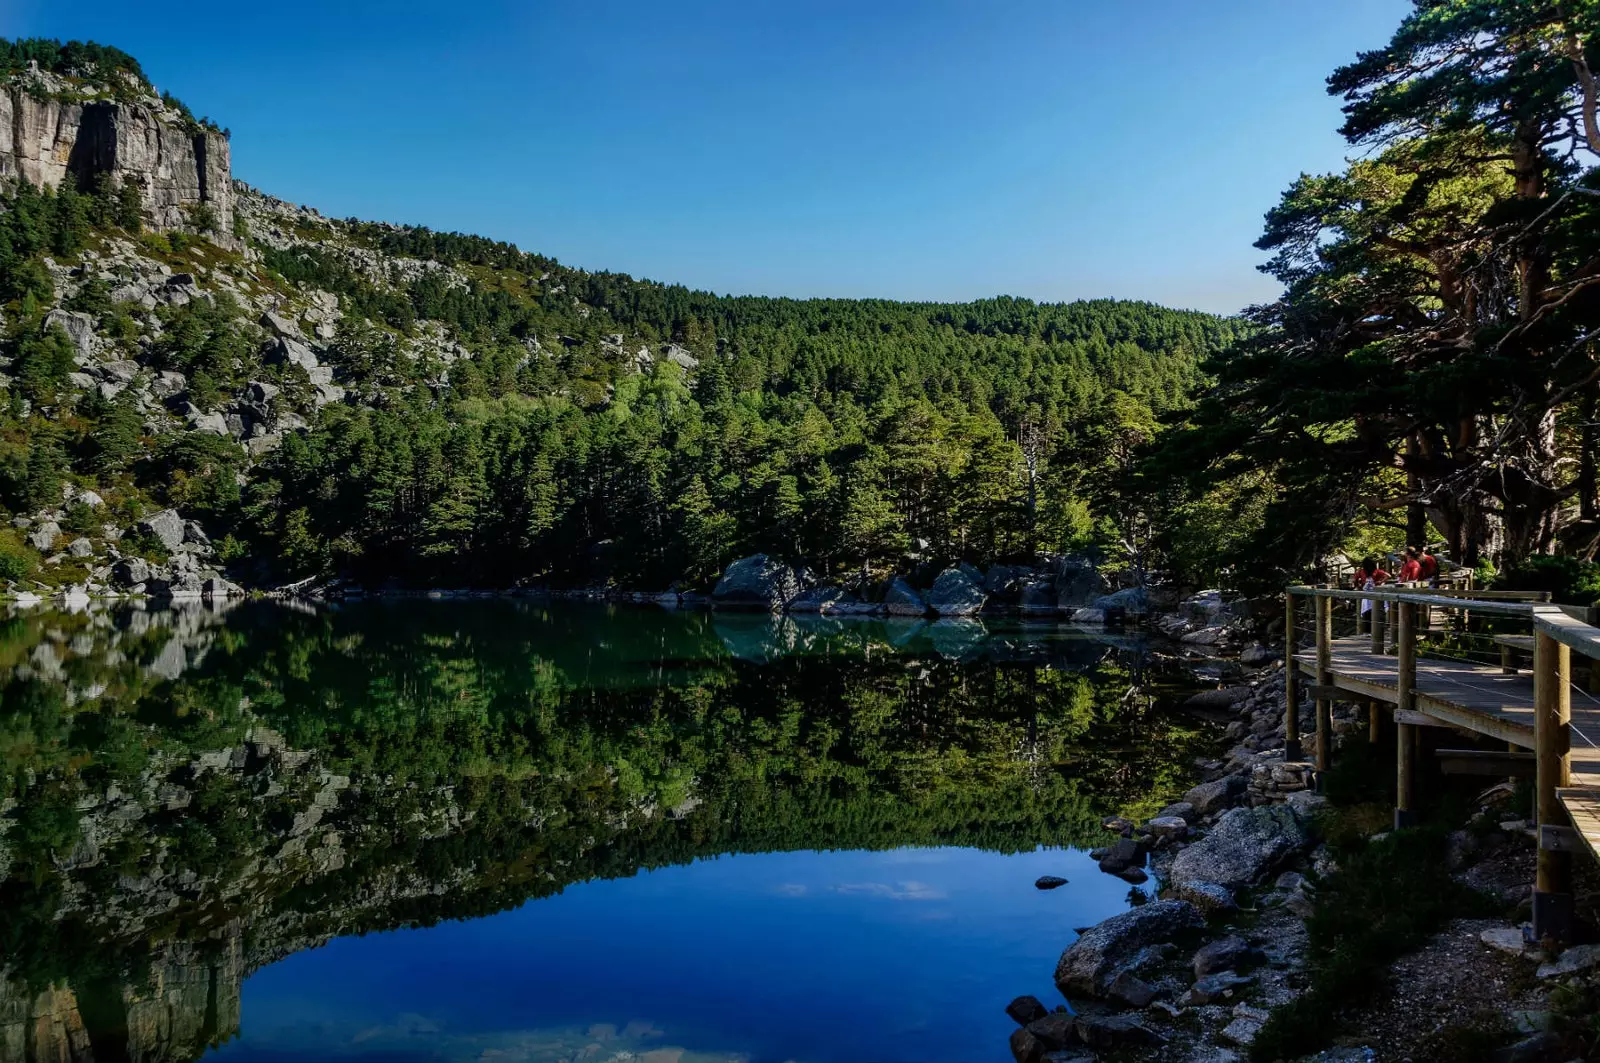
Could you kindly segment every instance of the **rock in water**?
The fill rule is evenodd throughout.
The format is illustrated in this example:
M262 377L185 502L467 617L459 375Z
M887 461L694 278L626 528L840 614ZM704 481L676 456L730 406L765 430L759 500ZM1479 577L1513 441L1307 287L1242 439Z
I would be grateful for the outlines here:
M1308 845L1311 839L1298 817L1289 808L1282 806L1264 806L1256 808L1236 808L1225 814L1201 840L1185 848L1175 859L1169 877L1170 885L1179 888L1193 883L1210 882L1234 891L1259 881L1291 855Z
M980 585L966 572L958 568L949 568L939 575L926 598L927 605L940 616L970 616L979 612L987 600L987 595Z
M1191 804L1198 815L1207 815L1221 811L1231 805L1235 799L1243 794L1248 787L1247 779L1240 775L1231 775L1194 787L1183 797L1184 802Z
M1035 997L1030 995L1016 997L1006 1008L1006 1014L1019 1024L1024 1026L1048 1015L1048 1009Z
M1043 890L1052 890L1067 884L1068 880L1059 876L1049 875L1045 875L1038 878L1035 883L1036 888Z
M1057 988L1067 996L1104 998L1118 975L1137 966L1141 951L1150 946L1167 943L1184 931L1204 925L1199 912L1187 902L1170 900L1150 903L1112 917L1085 931L1061 956L1055 974Z
M712 594L713 604L726 607L756 609L778 612L800 593L799 581L794 569L763 554L759 554L737 560L728 566Z

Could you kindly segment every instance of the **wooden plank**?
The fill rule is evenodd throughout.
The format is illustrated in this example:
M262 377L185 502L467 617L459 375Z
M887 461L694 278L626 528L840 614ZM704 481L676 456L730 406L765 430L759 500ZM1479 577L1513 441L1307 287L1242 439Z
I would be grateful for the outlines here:
M1289 589L1289 596L1297 595L1317 598L1388 601L1442 609L1468 611L1488 614L1527 617L1537 608L1555 608L1532 602L1449 597L1420 591L1349 590L1330 588L1297 587Z
M1530 753L1518 753L1475 750L1439 749L1436 754L1441 769L1445 774L1466 775L1478 775L1517 778L1533 778L1536 772L1536 758Z
M1513 649L1523 650L1531 654L1534 650L1536 640L1534 635L1501 634L1493 637L1493 643Z
M1421 726L1441 728L1452 728L1451 724L1422 712L1411 709L1398 709L1393 710L1393 718L1397 723L1413 726Z
M1600 860L1600 789L1586 788L1582 789L1562 789L1558 794L1573 824L1574 828L1596 858Z

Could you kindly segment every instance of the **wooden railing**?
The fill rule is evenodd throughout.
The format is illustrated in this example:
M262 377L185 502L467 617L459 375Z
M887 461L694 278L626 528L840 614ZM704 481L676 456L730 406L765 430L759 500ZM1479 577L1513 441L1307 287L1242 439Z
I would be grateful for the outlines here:
M1544 592L1444 591L1406 586L1366 591L1296 585L1285 594L1286 707L1285 712L1285 760L1303 759L1299 705L1297 598L1314 602L1315 684L1311 691L1315 714L1315 766L1319 774L1329 768L1332 755L1332 707L1334 700L1364 700L1336 687L1331 658L1333 615L1338 602L1355 602L1356 635L1368 635L1372 655L1394 655L1394 720L1397 726L1396 826L1408 825L1415 819L1417 723L1440 723L1416 712L1418 651L1423 633L1430 630L1433 610L1463 614L1462 630L1470 629L1470 615L1526 619L1532 632L1532 686L1534 783L1539 842L1534 902L1534 932L1566 938L1573 928L1571 852L1579 848L1559 792L1571 786L1571 653L1575 651L1600 663L1600 611L1552 605ZM1459 751L1462 760L1499 758L1510 764L1528 754L1485 754L1468 751ZM1378 702L1369 700L1371 739L1378 740L1382 717ZM1600 674L1600 665L1591 664L1591 675ZM1479 733L1495 733L1486 725Z

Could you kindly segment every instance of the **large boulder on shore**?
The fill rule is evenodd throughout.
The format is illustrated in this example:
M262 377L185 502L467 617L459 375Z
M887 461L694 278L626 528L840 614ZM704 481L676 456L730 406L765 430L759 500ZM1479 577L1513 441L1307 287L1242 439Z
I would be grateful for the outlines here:
M1117 610L1128 616L1144 616L1149 610L1149 596L1143 587L1130 587L1095 599L1091 607L1104 611Z
M800 594L799 579L794 569L763 554L758 554L735 561L728 566L712 593L713 605L730 608L760 609L772 612L781 611L785 605Z
M1168 877L1169 884L1176 888L1200 882L1213 883L1233 892L1258 882L1312 841L1306 827L1292 809L1282 805L1269 805L1255 808L1236 808L1222 816L1204 838L1190 845L1177 855Z
M166 509L139 521L137 527L142 531L156 538L167 551L175 551L183 544L185 536L185 523L176 510Z
M970 616L979 613L989 596L965 569L959 568L949 568L940 573L926 597L926 605L940 616Z
M925 616L928 611L927 603L905 579L896 576L889 584L883 598L884 611L893 616Z
M1199 912L1186 901L1167 900L1147 904L1112 917L1087 930L1063 952L1055 972L1055 982L1059 990L1068 997L1104 998L1109 994L1111 984L1122 972L1135 970L1149 955L1147 950L1170 942L1187 930L1202 926L1204 921Z
M1106 584L1103 576L1089 559L1078 556L1057 558L1053 565L1058 606L1064 613L1091 606L1097 599L1105 594Z
M803 592L788 602L786 608L790 613L823 613L839 611L850 612L849 607L860 603L849 592L836 586L824 585Z

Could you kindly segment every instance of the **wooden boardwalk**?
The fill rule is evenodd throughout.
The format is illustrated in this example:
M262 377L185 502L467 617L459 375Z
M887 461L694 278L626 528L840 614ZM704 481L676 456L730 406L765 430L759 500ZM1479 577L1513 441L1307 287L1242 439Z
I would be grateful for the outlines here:
M1300 757L1304 733L1297 693L1308 684L1313 701L1317 773L1329 770L1333 753L1332 703L1357 700L1372 705L1372 740L1377 741L1385 705L1392 707L1396 736L1395 824L1399 828L1416 822L1419 751L1428 748L1420 728L1453 728L1499 740L1509 751L1437 748L1438 766L1448 772L1532 778L1537 842L1536 880L1532 896L1534 936L1569 940L1575 927L1572 864L1575 853L1600 859L1600 699L1570 682L1576 661L1593 681L1600 673L1600 609L1559 606L1532 592L1482 592L1478 597L1452 596L1406 586L1360 591L1301 586L1287 589L1284 643L1292 666L1286 678L1286 757ZM1463 613L1457 624L1485 615L1520 619L1533 630L1527 635L1495 634L1501 660L1494 666L1430 653L1433 616ZM1302 650L1297 629L1297 597L1314 606L1314 648ZM1341 607L1353 614L1355 637L1333 637L1333 615ZM1517 658L1532 652L1532 669L1523 671Z
M1415 709L1441 722L1533 750L1534 746L1534 681L1530 673L1506 674L1501 667L1419 655L1416 664ZM1367 635L1331 639L1330 658L1333 685L1352 694L1352 700L1371 700L1390 705L1397 703L1397 659L1394 655L1372 653ZM1575 687L1571 693L1571 782L1574 790L1594 788L1600 802L1600 700ZM1314 677L1318 668L1315 650L1298 653L1295 660L1304 674ZM1600 855L1600 819L1595 820L1595 833L1586 835L1591 846Z

